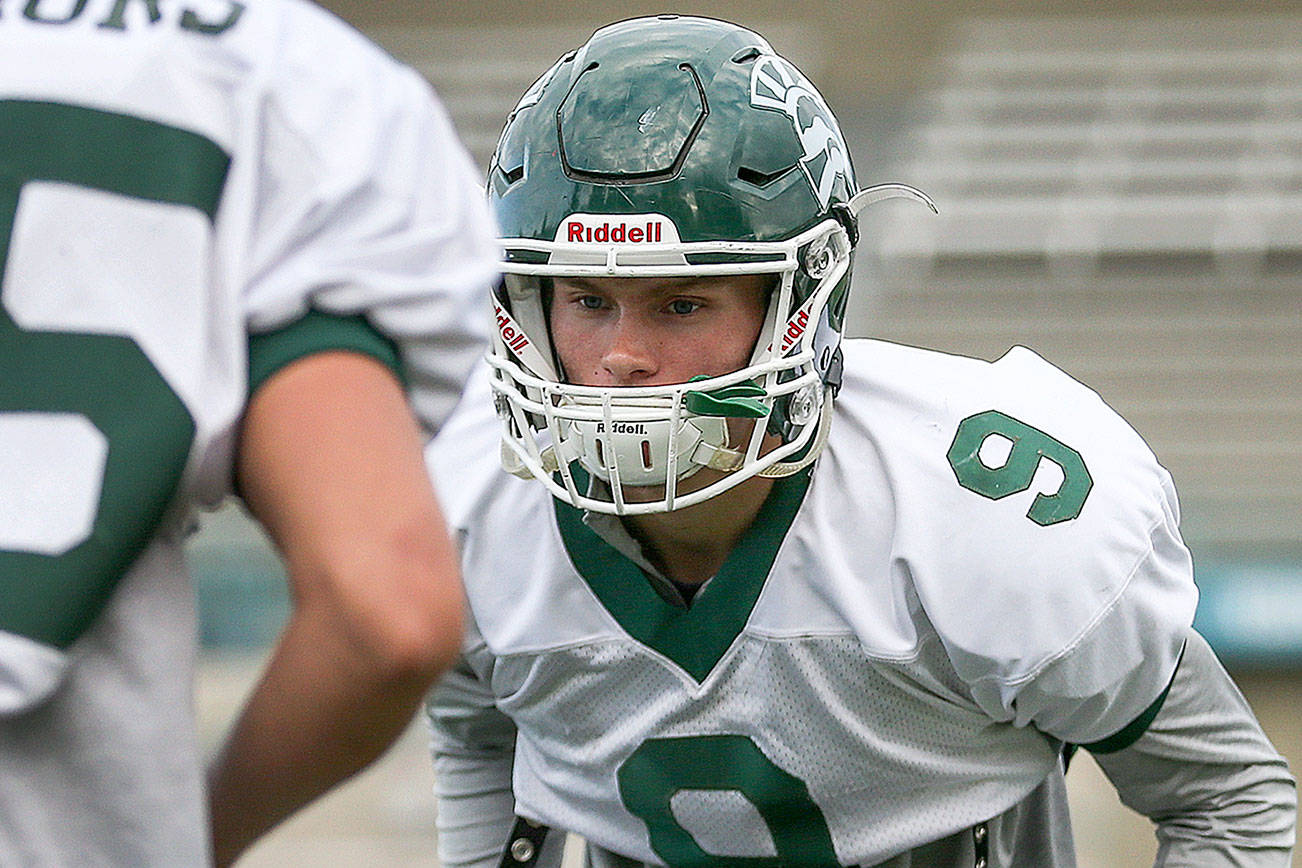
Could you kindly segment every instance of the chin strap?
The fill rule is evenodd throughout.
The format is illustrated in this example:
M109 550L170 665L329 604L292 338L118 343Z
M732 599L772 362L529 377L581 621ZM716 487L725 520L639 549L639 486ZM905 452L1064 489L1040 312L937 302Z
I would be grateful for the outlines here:
M828 400L823 405L813 441L803 457L793 462L777 462L754 475L766 478L779 478L791 475L807 467L815 461L825 446L829 431L832 412L832 401ZM693 460L707 467L724 472L732 472L744 465L745 453L728 447L715 447L705 443L700 443L693 454Z
M533 479L534 475L517 455L509 444L504 435L500 440L500 448L499 453L501 466L503 470L521 479Z
M757 476L767 478L778 478L788 476L800 471L812 464L820 454L826 443L830 429L833 401L829 396L822 406L817 430L812 443L804 456L794 462L779 462L757 473Z
M534 479L534 474L518 456L505 438L500 441L500 462L505 471L521 479ZM556 457L554 448L549 446L540 452L540 461L545 472L550 475L559 471L559 463Z

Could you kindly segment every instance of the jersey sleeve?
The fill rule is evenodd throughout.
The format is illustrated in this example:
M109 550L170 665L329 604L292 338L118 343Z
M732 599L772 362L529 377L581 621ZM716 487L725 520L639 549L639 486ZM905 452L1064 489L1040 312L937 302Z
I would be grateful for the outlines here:
M1297 818L1296 783L1285 760L1265 736L1253 713L1203 637L1190 630L1178 670L1163 705L1144 734L1127 747L1094 756L1124 804L1155 822L1160 865L1234 865L1249 868L1286 868L1290 865Z
M500 863L515 816L512 780L516 728L511 720L498 708L486 678L491 659L472 621L468 626L463 657L430 693L426 706L435 776L440 863L451 868L492 868Z
M996 362L945 363L915 386L915 392L937 395L925 417L935 420L897 448L917 452L905 463L923 476L901 472L899 546L925 613L976 704L993 719L1036 728L1062 741L1088 745L1117 735L1138 736L1129 727L1151 709L1170 683L1197 603L1190 555L1180 538L1178 504L1172 479L1140 436L1094 392L1021 347Z
M244 242L247 254L241 266L246 323L253 334L279 329L313 310L342 316L362 315L397 345L417 412L428 429L437 429L451 409L488 332L487 298L498 258L491 223L476 174L437 96L413 70L403 67L348 29L324 26L313 16L290 22L276 37L276 69L271 70L258 114L254 195Z
M1148 530L1150 547L1126 575L1118 563L1119 590L1113 599L1099 598L1096 616L1022 682L1003 685L1003 699L1018 722L1029 722L1054 737L1098 750L1117 750L1141 736L1161 706L1181 658L1196 599L1190 555L1179 537L1173 490L1166 481L1163 517Z
M325 350L342 350L370 356L388 368L400 379L405 377L395 344L378 331L361 315L341 316L326 314L313 310L298 320L274 331L251 335L249 342L249 394L251 395L276 372L298 359Z

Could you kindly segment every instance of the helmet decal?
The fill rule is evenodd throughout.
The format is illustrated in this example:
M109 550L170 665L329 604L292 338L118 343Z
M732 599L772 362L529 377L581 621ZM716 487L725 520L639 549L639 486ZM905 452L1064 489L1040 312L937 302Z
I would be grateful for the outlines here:
M643 112L638 119L638 131L644 134L653 122L661 107L659 104Z
M798 342L808 328L811 310L817 296L811 296L787 322L782 335L781 343L778 356L786 356Z
M546 370L550 368L542 354L529 338L526 329L519 324L505 307L494 296L492 303L498 334L503 346L508 349L525 364L536 370Z
M651 213L613 216L608 214L588 214L576 213L564 218L558 225L555 241L561 243L622 244L651 244L678 243L680 239L675 225L671 219L664 215Z
M821 206L827 208L831 200L837 176L848 182L852 179L849 152L832 113L821 96L809 81L791 64L780 56L770 54L757 57L752 70L750 85L750 102L753 107L783 112L791 121L804 154L800 162L801 168Z

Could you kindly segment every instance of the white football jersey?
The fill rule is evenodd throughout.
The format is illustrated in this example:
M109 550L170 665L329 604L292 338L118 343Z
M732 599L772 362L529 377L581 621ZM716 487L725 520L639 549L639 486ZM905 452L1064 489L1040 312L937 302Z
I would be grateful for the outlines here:
M1170 478L1138 435L1091 391L1023 348L991 363L859 339L845 343L845 374L827 446L811 473L779 480L751 530L689 606L662 592L574 509L550 498L538 483L506 477L493 466L496 423L487 398L469 398L430 451L432 472L443 484L446 511L460 538L473 632L466 650L468 665L517 729L512 787L521 816L580 834L598 848L653 865L702 866L745 857L757 865L875 865L994 819L1044 786L1047 816L1062 816L1061 743L1090 744L1143 731L1132 726L1169 685L1196 605L1190 558L1179 537L1177 506ZM431 702L437 751L458 752L474 711L458 688L438 691ZM1069 831L1024 826L1013 834L1038 836L1036 867L1073 865Z
M324 11L300 0L179 0L173 3L45 2L5 4L0 14L0 664L0 864L11 865L202 865L209 857L200 754L193 735L191 678L196 618L180 551L195 506L217 504L231 489L233 436L254 382L304 353L341 346L400 357L417 409L432 430L448 415L488 332L482 305L498 258L476 173L427 84ZM64 610L95 609L83 597L103 595L100 615L88 624L58 622Z

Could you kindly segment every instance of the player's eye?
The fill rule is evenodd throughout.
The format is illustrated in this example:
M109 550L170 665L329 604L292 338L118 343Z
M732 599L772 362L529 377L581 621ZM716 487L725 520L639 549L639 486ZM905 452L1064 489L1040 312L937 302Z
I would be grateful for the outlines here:
M590 310L594 311L602 309L604 302L602 298L594 295L584 295L576 298L575 301L579 306L586 310Z
M669 311L676 315L686 315L694 312L701 307L700 303L686 299L674 299L668 306Z

